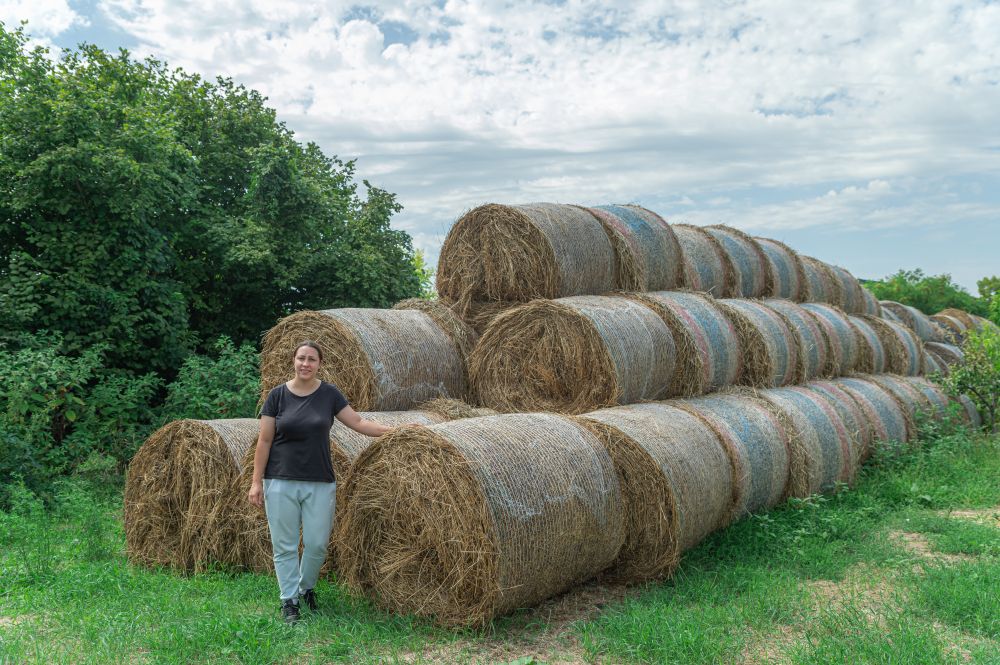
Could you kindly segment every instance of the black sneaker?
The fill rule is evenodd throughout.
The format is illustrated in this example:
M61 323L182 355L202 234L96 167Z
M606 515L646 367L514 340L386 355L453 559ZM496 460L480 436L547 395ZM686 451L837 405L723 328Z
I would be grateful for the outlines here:
M281 613L286 624L295 624L300 619L299 607L294 599L287 599L282 602Z
M317 611L318 605L316 595L313 589L310 589L300 594L300 600L308 606L311 611Z

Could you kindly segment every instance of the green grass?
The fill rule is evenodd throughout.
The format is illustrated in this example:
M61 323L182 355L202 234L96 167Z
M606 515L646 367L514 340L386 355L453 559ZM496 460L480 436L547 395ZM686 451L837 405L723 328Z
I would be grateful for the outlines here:
M672 580L631 590L592 613L552 619L552 608L517 612L481 630L447 631L421 620L384 613L329 582L319 584L321 610L293 628L280 623L275 582L270 576L213 572L191 576L134 567L125 561L119 493L97 492L79 483L67 483L49 508L22 491L14 513L0 513L0 663L331 663L434 662L543 662L556 656L593 662L716 663L997 663L1000 652L1000 532L989 519L981 523L950 515L950 511L990 509L1000 504L1000 439L936 432L913 451L881 450L866 468L856 487L832 496L793 501L769 513L750 517L710 537L686 555ZM931 548L929 554L906 549L898 538L899 531L921 535Z

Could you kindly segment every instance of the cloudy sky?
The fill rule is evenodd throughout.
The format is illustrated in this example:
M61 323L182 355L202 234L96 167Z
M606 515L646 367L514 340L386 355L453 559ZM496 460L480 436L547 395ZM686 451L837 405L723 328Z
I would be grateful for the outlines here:
M863 278L881 278L902 268L947 274L974 293L977 278L1000 273L1000 4L984 1L842 2L683 0L653 2L404 0L351 3L254 0L0 0L0 19L11 25L25 18L37 42L67 48L84 41L155 57L207 76L226 75L262 92L300 139L316 141L329 154L358 159L358 174L397 194L405 209L395 220L434 261L451 223L465 210L485 202L640 203L674 222L723 223L786 242L800 251L843 266Z

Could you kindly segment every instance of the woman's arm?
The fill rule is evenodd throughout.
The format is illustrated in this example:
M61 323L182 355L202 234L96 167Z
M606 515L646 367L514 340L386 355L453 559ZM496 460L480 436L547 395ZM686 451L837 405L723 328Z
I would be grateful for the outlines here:
M260 416L260 429L255 451L252 483L248 495L249 503L259 507L263 507L263 474L268 462L269 455L275 432L275 418L271 416Z
M349 428L362 434L372 437L377 437L382 435L389 431L392 427L369 420L364 419L349 406L345 406L335 417Z

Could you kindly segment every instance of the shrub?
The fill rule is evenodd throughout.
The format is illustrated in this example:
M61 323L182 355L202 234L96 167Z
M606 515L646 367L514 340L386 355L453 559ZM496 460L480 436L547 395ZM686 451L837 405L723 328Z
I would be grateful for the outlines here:
M990 329L983 330L970 332L962 346L964 357L962 361L952 366L949 375L942 379L942 384L947 392L953 396L968 395L982 414L984 430L994 433L997 429L998 408L1000 410L1000 333Z
M259 368L259 356L252 345L245 343L238 347L227 337L220 337L213 345L218 358L202 355L191 355L184 362L175 381L168 385L166 399L159 413L159 422L164 423L181 418L204 419L254 417L260 391Z

